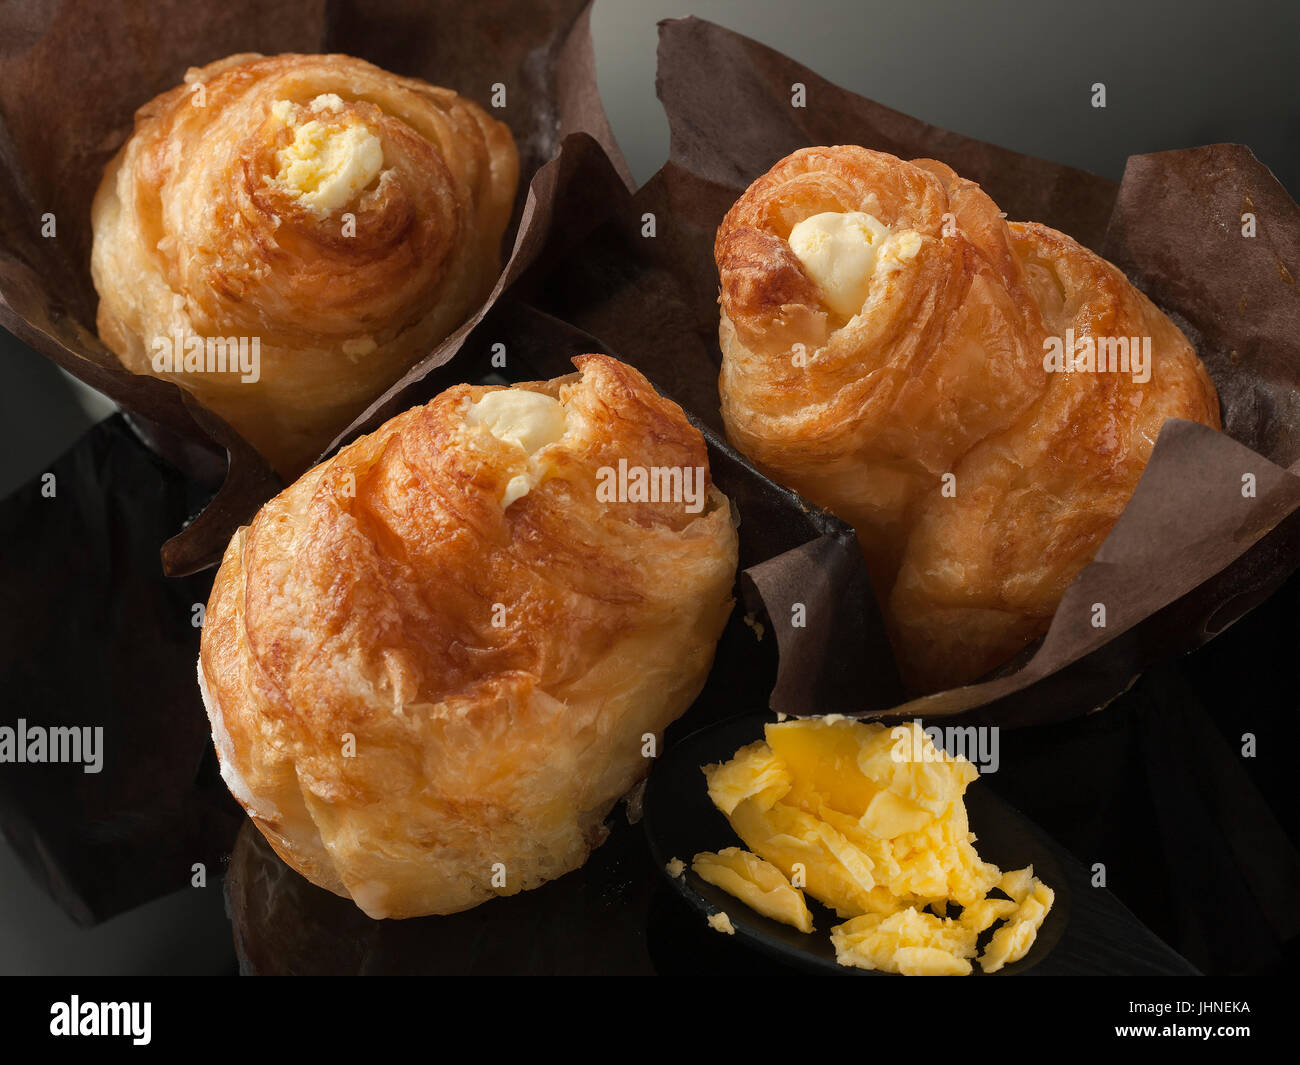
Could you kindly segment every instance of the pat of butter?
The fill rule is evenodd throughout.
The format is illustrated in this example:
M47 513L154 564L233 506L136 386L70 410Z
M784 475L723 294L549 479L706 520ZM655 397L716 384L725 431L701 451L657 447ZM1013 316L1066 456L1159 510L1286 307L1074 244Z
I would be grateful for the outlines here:
M851 318L860 312L867 301L873 278L900 268L903 263L915 257L923 244L920 234L912 230L896 233L866 212L823 212L800 221L791 231L787 242L810 278L818 285L827 307L844 318Z
M913 259L921 249L922 243L921 235L915 231L910 230L899 233L892 234L885 242L881 249L877 266L878 270L895 270L904 262Z
M999 921L1009 922L996 930L979 964L988 972L1019 958L1030 948L1053 901L1052 891L1035 878L1031 868L1004 873L976 853L962 796L979 772L964 759L941 752L917 723L891 729L836 716L767 724L765 740L742 748L728 763L704 767L710 796L751 852L791 880L798 865L804 890L847 920L831 931L840 964L908 974L969 974L980 937ZM960 917L948 917L949 902L961 907ZM987 897L998 888L1010 898Z
M558 401L544 394L522 389L510 388L489 392L471 406L464 421L469 426L483 425L498 439L515 444L530 456L560 438L567 429L567 417L563 407Z
M497 439L520 449L519 461L523 469L509 477L502 500L503 510L524 496L537 484L543 472L533 457L545 447L559 440L567 430L567 415L562 405L550 396L522 389L511 388L490 392L471 405L465 417L466 426L482 426Z
M507 508L519 499L528 494L537 482L527 473L512 476L507 484L502 500L502 509Z
M301 203L317 216L323 216L348 204L379 175L385 162L381 142L364 124L354 121L340 125L315 119L296 125L291 105L286 101L279 101L271 108L276 116L294 129L294 141L277 152L278 181L289 189ZM342 101L335 94L323 94L311 102L310 109L315 114L330 115L342 110Z
M813 921L802 892L793 886L779 869L755 855L735 847L729 847L717 852L703 852L696 854L692 862L692 870L705 881L726 891L759 913L808 933L813 932Z
M843 317L850 318L861 310L866 300L880 245L889 234L889 229L868 213L856 212L823 212L803 220L794 226L788 238L788 243L810 277L820 288L826 305Z

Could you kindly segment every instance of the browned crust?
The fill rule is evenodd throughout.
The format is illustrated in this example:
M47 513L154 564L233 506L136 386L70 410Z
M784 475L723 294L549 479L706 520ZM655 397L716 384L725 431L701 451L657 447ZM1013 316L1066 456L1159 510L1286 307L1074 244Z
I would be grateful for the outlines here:
M906 161L851 145L795 151L752 185L726 214L714 247L721 281L722 409L731 441L774 476L853 522L889 618L899 659L914 691L932 690L974 680L1043 632L1068 582L1093 555L1130 497L1165 418L1178 416L1219 428L1218 397L1188 340L1117 269L1063 234L1034 223L1007 223L984 191L935 160ZM893 228L911 229L924 239L917 258L873 288L865 312L847 321L832 316L785 241L798 220L825 211L866 211ZM1154 375L1145 385L1117 373L1049 374L1043 364L1046 341L1071 329L1077 338L1151 337ZM956 496L941 492L944 474L956 477Z
M611 803L646 771L642 733L658 733L687 707L703 683L730 607L737 548L729 505L710 483L707 510L689 514L681 502L599 502L595 493L601 469L623 460L641 466L709 467L705 442L677 406L657 395L637 371L606 356L584 355L572 377L517 387L547 392L565 404L570 430L549 452L545 478L506 510L500 504L515 461L509 445L463 426L467 405L492 389L462 384L395 418L314 469L264 507L231 544L216 578L203 631L201 664L219 753L233 789L279 852L309 878L389 917L452 911L539 883L581 864ZM487 854L507 864L508 886L494 889ZM344 736L355 737L355 757L340 754Z
M509 129L454 92L393 75L351 56L235 56L188 72L187 82L148 102L136 113L134 133L106 169L91 212L95 235L91 272L100 298L97 323L101 337L131 371L152 374L153 339L181 330L211 337L258 337L261 346L262 380L242 384L221 373L183 373L171 377L235 426L287 477L295 476L365 404L464 320L489 292L499 270L499 243L511 213L518 174L517 154ZM342 210L315 216L278 180L277 152L291 142L294 132L271 113L278 101L289 101L300 120L335 126L360 120L383 144L384 171L346 210L355 220L345 229ZM307 105L326 92L342 98L341 111L311 112Z

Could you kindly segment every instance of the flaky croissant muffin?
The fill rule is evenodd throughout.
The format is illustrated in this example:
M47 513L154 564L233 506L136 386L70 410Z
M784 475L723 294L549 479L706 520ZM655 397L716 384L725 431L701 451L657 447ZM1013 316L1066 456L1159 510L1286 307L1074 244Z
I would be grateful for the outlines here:
M92 277L99 296L99 336L129 370L174 380L233 425L287 477L300 473L369 402L465 320L490 291L499 271L499 246L510 215L518 177L517 155L509 129L454 92L397 76L347 55L241 55L188 71L183 83L138 110L133 134L108 166L93 203Z
M202 632L199 676L225 781L280 856L317 884L351 899L372 918L458 912L492 897L526 890L580 866L603 837L602 821L614 802L649 770L648 734L659 735L699 694L730 608L738 545L728 500L709 480L706 443L675 404L660 397L637 371L603 355L575 358L580 374L506 389L457 385L345 448L268 503L231 541L213 586ZM667 473L650 489L635 471Z
M856 527L908 687L925 692L972 681L1009 658L1045 631L1066 586L1093 555L1128 502L1165 418L1186 418L1219 428L1218 396L1188 340L1116 268L1059 232L1034 223L1007 223L982 189L932 159L908 162L858 146L802 149L776 164L735 203L717 232L715 253L721 281L722 413L731 441L771 475L851 522Z

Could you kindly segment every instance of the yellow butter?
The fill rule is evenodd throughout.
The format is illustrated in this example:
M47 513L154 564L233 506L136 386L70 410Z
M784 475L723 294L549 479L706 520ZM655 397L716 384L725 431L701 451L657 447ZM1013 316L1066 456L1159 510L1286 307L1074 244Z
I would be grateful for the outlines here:
M969 974L981 935L1000 922L979 962L986 971L994 971L1026 954L1054 900L1051 891L1033 876L1032 868L1006 872L979 857L964 805L964 790L979 777L971 763L937 749L917 723L893 728L834 716L769 724L764 740L741 749L730 762L704 767L710 797L754 856L847 920L831 930L840 964L911 974ZM733 893L762 912L759 890L737 886ZM748 879L736 864L747 859L727 859L735 881ZM950 904L960 907L960 915L948 916ZM1009 898L988 897L997 888Z
M805 933L813 931L813 921L802 892L793 886L777 868L754 854L731 846L718 852L702 852L694 856L692 868L702 879L723 889L761 914L794 927Z
M871 892L875 885L870 858L852 846L830 825L802 810L778 801L765 809L755 800L749 799L736 806L729 818L733 828L751 851L773 864L788 878L801 880L807 892L844 917L871 909Z
M721 933L729 935L734 935L735 931L734 927L727 913L722 911L707 916L707 922L711 928Z
M863 734L857 723L847 718L830 716L817 720L817 727L809 727L809 721L797 720L771 724L765 728L766 745L774 761L789 777L794 801L806 809L815 810L819 801L845 814L861 817L878 790L876 784L862 772L859 763Z
M808 275L820 289L824 303L839 316L851 318L859 313L867 302L873 280L901 268L902 264L915 257L923 244L920 234L911 230L895 232L865 211L822 212L800 221L791 230L787 242Z
M709 795L716 807L728 816L743 801L754 799L760 809L767 809L791 789L791 773L773 754L772 750L764 743L757 742L739 750L731 760L724 764L705 767Z
M1028 951L1035 940L1039 929L1054 901L1054 891L1032 876L1032 869L1020 871L1030 873L1031 884L1012 919L997 929L979 960L982 968L986 973L996 972L1005 965L1020 960Z
M513 443L529 455L558 440L566 431L567 421L565 410L559 402L548 395L523 389L509 388L490 392L471 405L465 419L467 426L483 425L498 439Z
M913 975L965 975L971 971L970 957L976 952L976 935L957 921L941 918L909 906L890 914L865 914L832 929L831 938L841 965Z
M882 727L861 742L859 765L863 774L894 796L938 816L964 794L966 787L978 779L979 772L967 759L954 757L935 746L918 722L914 721L888 729Z
M997 922L1014 916L1019 908L1013 900L984 898L963 908L960 919L963 924L978 935Z
M1009 871L1001 877L997 885L1000 890L1017 903L1021 903L1030 895L1036 881L1033 875L1033 868L1030 866L1020 870Z
M532 490L545 474L545 465L534 459L538 452L561 438L567 430L567 414L561 403L546 394L516 388L491 391L470 405L465 417L466 427L482 427L498 440L511 444L520 451L517 460L519 469L507 481L501 503L503 510Z
M793 227L788 239L789 245L809 276L821 289L825 303L838 314L850 318L861 309L866 300L871 276L875 269L877 252L890 230L868 213L856 212L823 212L802 220Z
M295 131L293 141L277 152L277 180L291 191L300 202L317 216L323 216L348 204L378 176L384 165L382 143L365 125L357 121L338 123L314 118L297 125L292 107L287 101L278 101L272 112ZM341 109L343 103L335 94L325 94L316 98L309 107L313 114L330 115Z
M923 947L899 947L894 951L893 960L898 973L908 976L954 976L969 975L971 968L970 962L941 948Z

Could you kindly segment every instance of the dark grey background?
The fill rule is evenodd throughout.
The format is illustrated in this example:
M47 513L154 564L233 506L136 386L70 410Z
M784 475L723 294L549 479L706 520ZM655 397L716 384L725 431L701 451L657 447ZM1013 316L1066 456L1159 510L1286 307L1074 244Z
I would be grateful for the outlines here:
M1300 0L1241 0L1228 4L1202 0L1093 0L1089 3L937 0L800 0L796 3L771 0L598 0L593 21L600 86L612 125L638 182L647 179L666 158L669 131L654 92L656 20L693 13L774 46L840 85L942 127L1119 179L1128 155L1222 141L1245 142L1295 196L1300 189L1300 77ZM0 843L0 972L227 971L230 940L218 888L184 892L84 932L30 884L7 846ZM0 497L35 475L110 409L109 405L0 330ZM1107 108L1089 106L1094 82L1106 84Z
M845 88L945 128L1119 180L1128 155L1226 141L1247 143L1294 194L1300 186L1300 71L1300 4L1293 0L1091 0L1081 3L1041 0L701 0L598 0L593 17L600 87L613 127L638 182L649 178L667 153L667 124L653 92L657 19L693 14L733 29L783 52ZM1099 81L1107 86L1105 110L1090 107L1091 86Z

